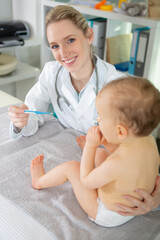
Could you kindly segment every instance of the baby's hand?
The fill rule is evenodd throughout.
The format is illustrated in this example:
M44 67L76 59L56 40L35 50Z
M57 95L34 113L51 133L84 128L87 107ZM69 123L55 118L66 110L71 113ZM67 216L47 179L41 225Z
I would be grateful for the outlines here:
M86 145L88 146L97 148L100 144L101 146L102 135L100 131L99 126L94 126L90 128L87 134L86 139Z
M102 144L105 146L107 146L108 142L107 141L102 134L101 143Z

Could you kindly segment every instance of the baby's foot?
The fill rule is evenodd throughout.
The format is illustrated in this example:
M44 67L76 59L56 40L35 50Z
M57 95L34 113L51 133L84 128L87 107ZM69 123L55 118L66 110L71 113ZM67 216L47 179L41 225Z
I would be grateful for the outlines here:
M45 174L45 172L43 166L43 155L40 155L36 157L31 161L31 170L32 184L33 188L37 189L41 189L42 187L40 185L39 180L41 176Z
M86 136L84 135L80 135L82 136L78 136L76 139L77 142L80 148L83 149L86 141Z

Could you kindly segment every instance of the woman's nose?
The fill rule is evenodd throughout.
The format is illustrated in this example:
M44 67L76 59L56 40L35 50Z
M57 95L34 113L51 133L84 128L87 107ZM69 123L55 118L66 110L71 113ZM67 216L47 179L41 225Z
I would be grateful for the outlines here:
M65 45L63 46L61 46L60 49L61 58L63 59L64 57L64 60L67 56L68 57L69 52L67 46Z

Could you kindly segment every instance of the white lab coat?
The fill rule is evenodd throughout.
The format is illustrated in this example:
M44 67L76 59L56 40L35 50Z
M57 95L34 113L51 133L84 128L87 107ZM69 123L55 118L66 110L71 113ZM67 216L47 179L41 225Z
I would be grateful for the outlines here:
M25 104L28 106L30 110L47 111L50 103L53 105L55 113L56 113L61 124L68 128L73 128L81 132L86 133L90 127L94 125L97 117L97 114L95 106L96 92L96 83L97 79L95 69L89 81L86 85L81 91L80 98L71 83L70 77L68 71L64 67L59 71L58 76L57 85L59 94L64 97L70 104L69 108L65 102L64 98L60 98L60 102L61 110L57 103L57 96L55 88L55 80L57 72L61 65L57 61L47 62L40 76L38 81L32 88L28 93L25 100ZM97 57L96 65L99 85L98 91L100 91L103 86L109 82L125 75L117 71L114 66L104 61ZM28 136L33 135L44 122L44 115L30 114L28 124L23 128L21 132L17 132L12 123L10 129L10 134L12 138L17 138L21 136Z

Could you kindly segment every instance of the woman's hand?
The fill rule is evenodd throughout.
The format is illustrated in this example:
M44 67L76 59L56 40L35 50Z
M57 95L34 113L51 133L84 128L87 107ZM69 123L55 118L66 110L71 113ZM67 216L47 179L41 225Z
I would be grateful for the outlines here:
M97 148L100 144L101 146L102 135L100 131L99 126L94 126L90 128L87 134L86 139L86 145L88 145L88 146Z
M26 104L22 104L19 106L10 106L8 110L9 110L8 115L10 119L14 125L16 127L20 129L22 129L26 124L27 126L29 115L29 114L24 113L24 109L27 109L28 111L28 106L24 105Z
M136 216L145 214L152 210L157 208L160 204L160 176L157 176L155 187L152 193L150 194L144 190L142 189L138 189L134 191L137 193L142 199L143 197L143 201L140 201L133 197L129 195L122 196L136 207L128 207L122 204L117 203L116 206L118 206L123 211L118 211L118 213L124 216Z

